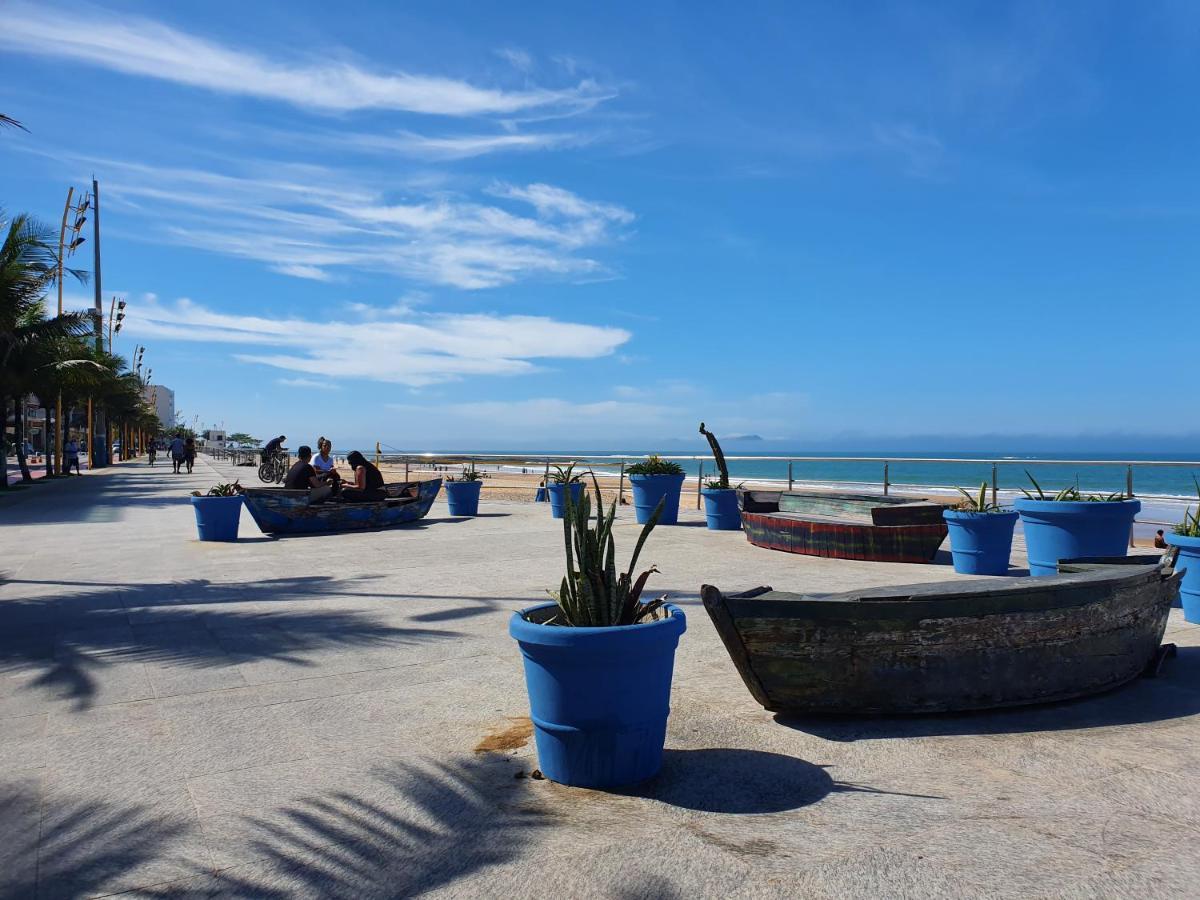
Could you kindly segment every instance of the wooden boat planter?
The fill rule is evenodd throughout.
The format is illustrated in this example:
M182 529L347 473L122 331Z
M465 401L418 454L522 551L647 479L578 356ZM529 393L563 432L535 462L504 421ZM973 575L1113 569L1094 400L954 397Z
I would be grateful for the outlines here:
M1007 577L872 589L833 594L796 594L765 588L730 596L707 584L702 589L703 603L752 696L767 710L784 713L884 714L975 710L1065 700L1108 690L1132 680L1156 660L1171 605L1178 597L1180 576L1167 561L1145 556L1060 563L1060 574L1041 578Z
M750 543L767 548L806 555L877 561L925 563L931 561L947 534L942 504L907 500L883 495L792 492L744 491L741 495L743 528Z
M385 484L386 499L375 502L341 502L326 496L321 491L244 488L244 504L261 530L268 534L306 534L390 528L422 519L429 511L441 487L441 478L426 481Z

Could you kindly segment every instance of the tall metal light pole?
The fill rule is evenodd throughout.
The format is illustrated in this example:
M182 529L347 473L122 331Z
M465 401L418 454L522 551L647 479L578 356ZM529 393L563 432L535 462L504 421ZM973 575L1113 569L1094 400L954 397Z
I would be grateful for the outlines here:
M95 343L97 352L102 353L104 348L100 235L100 206L98 181L93 177L92 183L93 213L93 246L94 307L93 311ZM98 433L93 439L93 445L89 450L89 466L95 461L97 468L108 464L108 449L110 445L108 441L104 410L100 410L96 417L96 429Z
M71 206L75 190L73 186L69 187L60 229L57 263L57 307L59 316L63 316L63 287L65 260L85 239L78 234L86 220L86 214L90 200L86 194L78 206ZM54 430L55 444L55 472L61 474L63 461L63 447L62 398L60 389L56 402ZM71 241L67 243L68 225L68 217L71 212L76 212L76 219L70 227ZM47 441L47 471L50 471L49 458L49 446Z

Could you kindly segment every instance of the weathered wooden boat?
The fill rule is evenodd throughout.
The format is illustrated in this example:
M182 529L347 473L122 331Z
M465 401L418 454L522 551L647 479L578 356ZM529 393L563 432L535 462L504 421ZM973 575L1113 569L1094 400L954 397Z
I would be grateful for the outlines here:
M385 484L386 499L373 502L342 502L325 495L323 491L247 488L243 489L245 505L261 530L269 534L304 534L390 528L419 520L428 513L441 487L441 478L426 481Z
M933 558L948 532L942 516L945 505L922 500L917 501L883 495L789 491L743 491L741 495L743 529L751 543L772 549L801 554L838 558L898 562L928 562Z
M1138 676L1158 655L1170 608L1178 594L1180 576L1166 559L1145 556L1060 563L1059 574L1042 578L1008 577L879 588L832 594L796 594L764 588L730 596L707 584L702 589L703 603L752 696L767 710L785 713L890 714L974 710L1065 700L1114 688Z

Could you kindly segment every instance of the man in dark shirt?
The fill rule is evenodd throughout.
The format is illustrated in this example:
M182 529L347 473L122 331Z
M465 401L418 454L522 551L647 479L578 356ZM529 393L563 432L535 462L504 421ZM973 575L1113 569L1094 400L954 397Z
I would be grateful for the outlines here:
M284 489L307 490L311 488L320 487L323 483L310 463L312 452L310 447L302 444L297 451L297 462L292 465L283 483Z
M283 443L286 439L286 435L281 435L269 441L263 448L262 453L262 462L266 463L275 455L279 453Z

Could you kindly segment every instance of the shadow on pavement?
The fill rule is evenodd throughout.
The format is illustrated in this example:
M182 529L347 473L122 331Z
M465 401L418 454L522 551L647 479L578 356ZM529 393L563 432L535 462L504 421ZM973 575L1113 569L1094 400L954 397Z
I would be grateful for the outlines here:
M162 666L215 667L264 660L284 661L303 666L314 665L307 656L317 651L372 647L392 647L459 636L459 632L430 628L395 626L363 611L317 609L246 610L229 608L228 604L312 599L327 596L390 597L354 591L365 580L318 576L245 583L212 583L205 580L139 585L69 585L100 589L82 593L0 601L0 672L34 676L22 682L24 689L42 689L54 698L70 698L78 709L89 707L105 671L124 663L151 663ZM132 607L148 612L145 618L131 623L128 612ZM4 583L46 586L54 582L10 580Z

